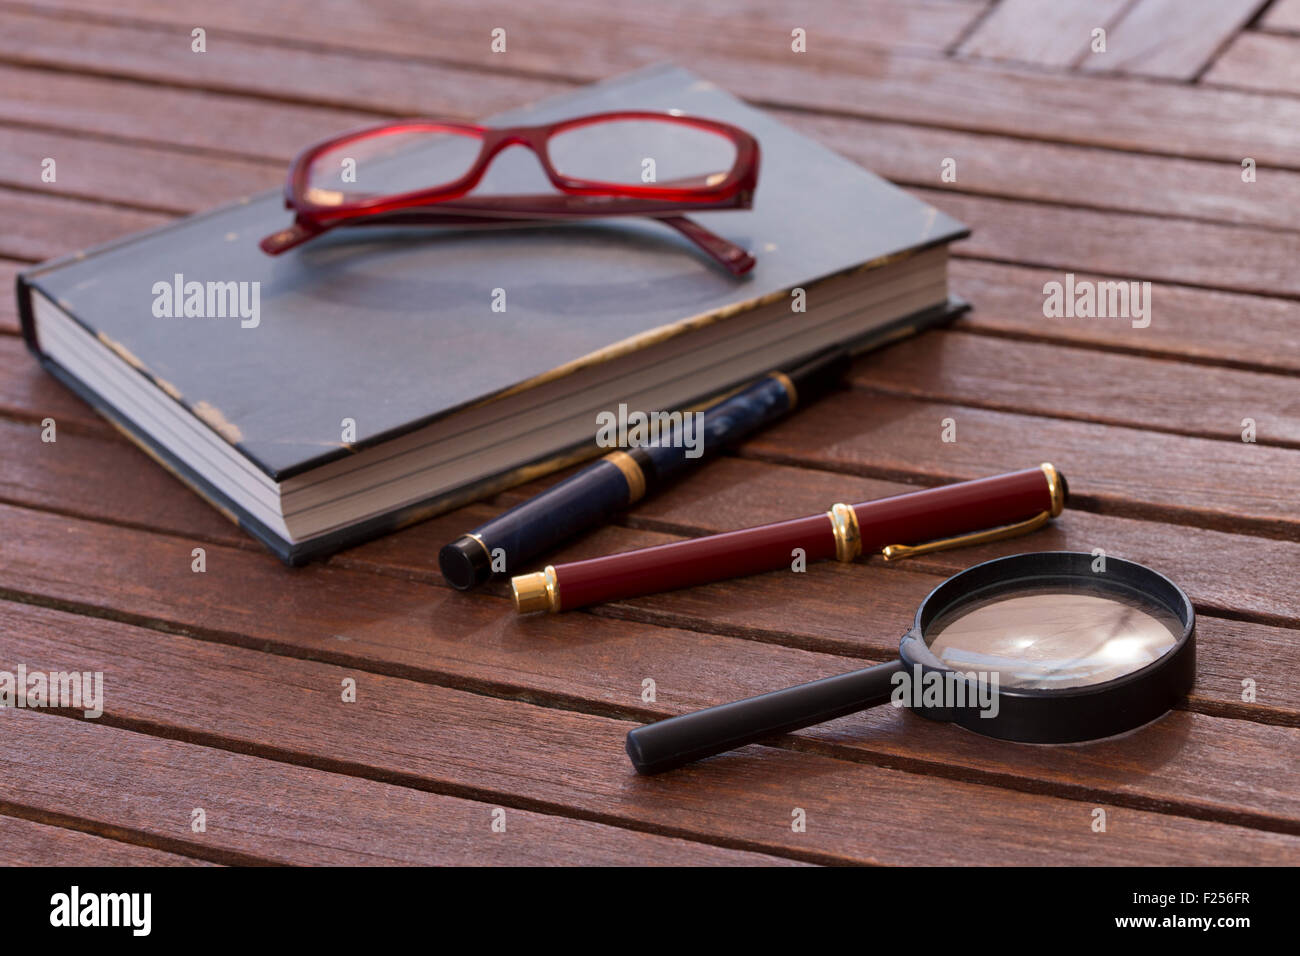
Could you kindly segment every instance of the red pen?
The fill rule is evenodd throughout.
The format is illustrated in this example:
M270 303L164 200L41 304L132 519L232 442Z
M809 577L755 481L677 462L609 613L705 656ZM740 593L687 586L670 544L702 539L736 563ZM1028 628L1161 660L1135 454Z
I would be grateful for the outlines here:
M1065 479L1050 462L1040 467L898 495L853 505L836 504L826 513L555 566L511 579L516 607L520 613L569 610L595 603L618 600L787 567L795 549L802 549L808 561L833 558L850 562L863 553L879 551L889 560L959 546L999 540L1038 529L1062 512L1068 492Z

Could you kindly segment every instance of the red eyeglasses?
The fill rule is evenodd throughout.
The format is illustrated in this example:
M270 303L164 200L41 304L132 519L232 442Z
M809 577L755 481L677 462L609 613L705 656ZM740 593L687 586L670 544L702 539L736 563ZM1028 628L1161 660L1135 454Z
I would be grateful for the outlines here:
M750 209L758 175L759 145L751 135L729 124L675 113L617 112L578 117L549 125L497 128L434 120L410 120L346 133L308 148L291 163L285 194L286 207L296 213L292 225L261 240L260 247L274 256L336 227L368 225L521 225L540 221L623 216L651 217L677 230L732 274L741 275L751 270L756 260L746 251L683 215L688 210ZM482 179L494 157L516 143L533 150L557 194L466 196Z

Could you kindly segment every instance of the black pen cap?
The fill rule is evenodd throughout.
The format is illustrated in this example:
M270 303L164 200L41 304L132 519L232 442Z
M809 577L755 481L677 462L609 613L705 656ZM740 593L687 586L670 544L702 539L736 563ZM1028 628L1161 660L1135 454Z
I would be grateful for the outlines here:
M847 349L836 347L816 354L812 358L784 372L797 393L792 396L791 408L802 406L839 386L847 372L851 361Z
M483 543L469 534L465 534L454 541L443 546L439 552L439 565L444 578L457 590L468 590L488 580L491 576L491 564L490 557Z

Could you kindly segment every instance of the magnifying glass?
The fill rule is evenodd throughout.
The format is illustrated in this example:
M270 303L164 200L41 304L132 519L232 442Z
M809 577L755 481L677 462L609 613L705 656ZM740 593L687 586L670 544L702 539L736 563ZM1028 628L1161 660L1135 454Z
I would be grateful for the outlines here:
M928 718L952 722L986 736L1031 743L1065 743L1105 738L1142 726L1167 712L1190 690L1195 674L1194 610L1186 594L1165 576L1135 562L1077 552L1039 552L999 558L960 572L936 587L919 606L912 628L901 638L899 660L649 724L627 734L627 751L638 773L659 773L781 733L806 727L891 701Z

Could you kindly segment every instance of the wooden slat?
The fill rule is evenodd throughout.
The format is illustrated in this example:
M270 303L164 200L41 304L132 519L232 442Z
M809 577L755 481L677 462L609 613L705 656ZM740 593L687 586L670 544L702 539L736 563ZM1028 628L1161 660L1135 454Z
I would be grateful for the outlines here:
M157 28L76 21L8 12L0 13L0 55L11 61L65 70L85 69L87 61L110 74L177 85L232 90L341 108L387 112L434 111L451 99L461 104L458 114L480 115L567 87L521 74L533 71L580 81L600 79L646 64L689 57L691 65L709 79L758 102L922 124L1233 162L1248 154L1264 164L1300 168L1300 102L1264 95L1116 78L1081 84L1071 75L945 58L902 56L839 46L828 37L824 53L759 59L719 51L714 36L694 29L663 35L639 26L605 32L585 30L583 57L574 57L569 26L552 18L538 18L502 62L481 40L491 28L490 13L471 19L472 41L450 28L415 33L438 64L386 60L323 49L313 50L228 38L204 55L189 54L188 43L159 44ZM296 18L281 34L327 46L371 16L369 9L348 4ZM211 18L241 22L250 31L275 29L264 4L240 8L226 3L210 10ZM470 65L489 72L460 72L446 63ZM188 40L189 14L183 32L172 39ZM233 132L231 143L256 136Z
M852 381L859 386L888 393L1006 411L1028 410L1038 415L1152 429L1240 442L1245 417L1256 420L1258 443L1300 448L1300 378L1139 358L1039 343L1013 342L961 332L938 332L905 341L861 359L853 370Z
M1122 73L1189 81L1199 74L1218 52L1269 0L1137 0L1107 33L1107 51L1103 54L1092 55L1081 61L1082 69L1096 73Z
M1300 92L1300 35L1273 34L1258 32L1242 32L1215 61L1203 78L1204 84L1284 93L1294 95ZM1266 181L1267 171L1257 170L1257 181Z
M15 281L17 274L27 267L27 263L14 260L0 259L0 333L15 334L19 331L15 291ZM9 344L0 339L0 349Z
M126 144L40 130L4 129L0 161L0 184L90 200L106 199L159 212L180 214L194 212L283 184L289 159L257 161L209 156L137 144ZM41 162L46 157L56 159L57 182L47 185L40 181Z
M71 630L65 615L43 609L31 628L38 636L29 646L41 668L110 666L122 660L121 647L153 647L132 657L130 671L118 670L102 721L273 753L279 759L386 777L436 790L454 789L489 804L501 799L740 846L750 850L773 850L817 862L958 862L964 853L992 863L1016 858L1031 844L1030 857L1061 854L1054 862L1170 860L1173 847L1157 843L1183 833L1176 852L1196 856L1237 838L1233 860L1255 853L1280 862L1300 853L1300 838L1124 808L1112 809L1115 841L1092 840L1090 803L934 777L808 754L754 747L663 778L637 778L621 748L629 722L488 697L315 663L124 629L109 622L85 622L90 635ZM229 780L236 769L244 770L246 797L198 786L218 804L209 811L210 828L234 815L226 800L252 804L273 772L286 779L275 803L288 816L311 816L318 771L274 765L249 766L255 759L80 723L46 732L53 718L22 713L8 760L21 760L10 802L40 809L71 802L65 811L108 822L124 817L146 833L168 819L150 792L160 778L175 778L180 759L194 757L197 771ZM1177 787L1179 771L1168 763L1191 737L1205 736L1200 728L1167 726L1168 735L1149 734L1142 759L1158 759L1163 773L1142 776L1123 769L1127 792ZM70 771L92 747L113 753L121 795L117 801L85 800L63 791ZM1276 775L1226 783L1233 816L1259 824L1240 802L1286 804L1281 754L1254 763ZM411 827L426 826L424 815L399 807L383 813L346 843L369 836L375 853L408 843L406 832L373 836L403 810ZM964 820L960 835L937 827L904 840L881 839L881 822L898 813L889 830L901 836L940 806ZM940 730L969 744L970 736L888 707L878 714L918 741ZM443 821L442 840L468 836L480 846L494 835L460 834L475 824L461 813ZM346 817L348 795L376 784L334 775ZM807 809L811 824L806 833L791 833L788 816L795 805ZM335 695L347 675L357 680L357 703L345 706ZM1202 784L1200 810L1211 813L1224 795ZM288 841L305 829L301 820L288 819L275 828ZM1222 760L1224 730L1252 730L1252 724L1213 725ZM1099 750L1087 767L1118 777ZM260 829L266 815L241 817L238 830ZM408 803L429 796L408 790ZM991 741L993 749L1027 750ZM44 743L57 731L60 748ZM228 707L233 694L246 706ZM33 725L40 737L24 740ZM859 799L867 786L874 799Z
M75 71L150 81L165 76L169 85L229 92L267 94L301 103L364 109L391 116L419 115L431 99L428 91L455 86L460 104L453 115L466 118L500 111L520 104L519 80L496 73L479 73L474 83L467 83L461 70L428 61L366 57L314 47L281 46L214 34L207 54L191 52L190 27L162 29L76 20L5 10L0 11L0 57L12 64L63 68L72 49L80 49ZM527 86L541 96L569 88L569 83L533 79ZM491 37L484 31L485 49Z
M78 831L17 818L0 816L0 843L4 844L4 865L45 867L58 866L197 866L210 865L201 860L117 841Z
M0 468L0 499L29 502L50 509L171 531L187 531L206 541L220 541L232 546L261 547L206 503L196 508L198 497L136 447L111 436L78 435L56 412L50 415L56 422L57 442L41 442L42 427L38 423L19 425L0 419L0 434L22 449L22 455L7 456ZM87 473L110 475L114 479L100 482L94 493L101 499L88 511L84 510ZM80 484L81 493L72 492Z
M1300 276L1292 265L1300 256L1300 235L1250 227L1207 224L1149 216L1126 215L960 195L922 188L913 193L970 225L974 235L955 246L956 254L1036 266L1049 266L1065 271L1092 271L1143 281L1161 281L1262 294L1300 296Z
M0 256L35 261L83 249L127 234L164 224L174 218L167 215L0 187Z
M1270 30L1300 32L1300 0L1274 0L1265 12L1260 22L1261 28Z
M238 158L290 158L307 145L337 132L377 121L374 113L276 102L195 90L145 85L128 81L21 68L0 64L0 114L7 122L39 128L51 127L102 138L135 138L210 155L231 155Z
M0 782L0 803L166 849L230 863L270 862L322 865L622 865L754 865L786 862L772 857L729 850L520 809L507 810L505 833L491 831L493 805L154 737L20 709L8 715L0 753L6 779ZM190 814L195 807L205 810L207 832L193 833ZM311 697L336 699L338 679L328 687L311 688ZM188 706L172 681L166 693L174 705Z
M986 332L1099 347L1123 351L1289 373L1300 371L1300 308L1294 301L1152 283L1152 300L1159 313L1147 329L1132 328L1132 322L1043 317L1044 284L1063 280L1060 272L997 263L955 259L950 264L951 288L974 304L976 308L959 322L959 326ZM1075 279L1093 282L1114 278L1079 272Z
M1001 0L963 43L958 51L960 55L1015 61L1059 68L1071 66L1088 53L1093 29L1108 27L1117 14L1123 11L1129 0Z

